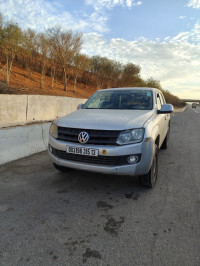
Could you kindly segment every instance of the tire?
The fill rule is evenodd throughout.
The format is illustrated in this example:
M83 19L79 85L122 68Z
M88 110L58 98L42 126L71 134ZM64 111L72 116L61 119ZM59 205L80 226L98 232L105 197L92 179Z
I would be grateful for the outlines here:
M67 168L56 164L54 163L53 162L54 167L59 171L62 172L66 172L67 170Z
M168 141L169 135L168 132L161 146L161 149L167 149L168 147Z
M157 180L158 172L158 158L159 150L156 144L156 150L152 163L151 167L148 173L144 175L140 176L139 175L139 180L141 185L148 188L152 188L154 187Z
M167 149L168 147L168 142L170 130L170 123L169 126L168 131L164 140L161 146L161 149Z

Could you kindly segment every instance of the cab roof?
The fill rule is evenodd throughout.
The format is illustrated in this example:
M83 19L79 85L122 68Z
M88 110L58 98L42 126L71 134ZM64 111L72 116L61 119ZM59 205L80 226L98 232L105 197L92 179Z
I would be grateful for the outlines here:
M142 87L123 87L119 88L114 88L102 89L98 91L106 91L104 90L108 91L113 90L111 91L115 90L117 91L120 90L143 90L154 91L158 91L156 90L160 91L160 90L156 88Z

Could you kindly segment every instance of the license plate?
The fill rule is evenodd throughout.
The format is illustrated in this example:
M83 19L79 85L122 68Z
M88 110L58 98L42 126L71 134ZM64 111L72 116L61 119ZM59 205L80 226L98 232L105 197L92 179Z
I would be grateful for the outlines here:
M87 148L81 147L70 146L66 146L66 152L68 153L77 154L89 156L98 156L98 149Z

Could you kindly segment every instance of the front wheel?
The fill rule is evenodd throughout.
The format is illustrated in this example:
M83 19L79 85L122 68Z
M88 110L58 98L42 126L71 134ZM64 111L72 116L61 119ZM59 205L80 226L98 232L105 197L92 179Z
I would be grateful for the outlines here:
M168 131L164 140L161 146L161 149L167 149L168 147L168 142L170 131L170 123L169 126Z
M67 170L67 168L56 164L54 163L53 162L54 167L59 171L62 172L66 172Z
M168 145L169 132L168 132L161 146L161 149L167 149Z
M144 175L140 176L139 177L140 184L145 187L149 188L153 188L157 180L158 172L158 156L159 150L156 144L155 152L151 167L148 173Z

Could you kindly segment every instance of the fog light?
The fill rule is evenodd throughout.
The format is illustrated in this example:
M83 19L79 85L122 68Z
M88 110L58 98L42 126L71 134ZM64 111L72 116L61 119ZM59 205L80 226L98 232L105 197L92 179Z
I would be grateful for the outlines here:
M49 144L49 149L52 154L52 148Z
M137 163L138 160L138 156L132 155L131 154L128 158L128 162L131 164Z

